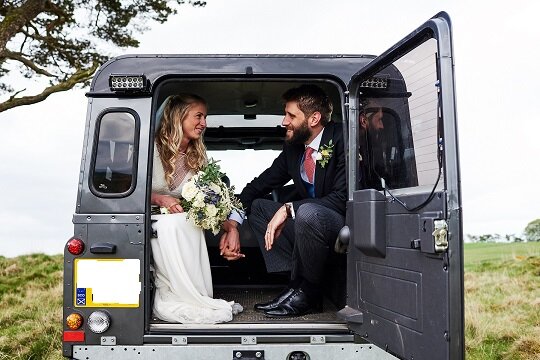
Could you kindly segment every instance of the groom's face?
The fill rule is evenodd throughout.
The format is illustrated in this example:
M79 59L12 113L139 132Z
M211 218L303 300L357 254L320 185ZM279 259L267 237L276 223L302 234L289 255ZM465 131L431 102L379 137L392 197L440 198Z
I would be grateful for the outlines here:
M304 144L309 139L311 135L311 131L308 125L308 120L305 115L298 107L296 101L291 101L286 103L285 108L285 116L282 122L282 126L286 127L286 142L292 144Z

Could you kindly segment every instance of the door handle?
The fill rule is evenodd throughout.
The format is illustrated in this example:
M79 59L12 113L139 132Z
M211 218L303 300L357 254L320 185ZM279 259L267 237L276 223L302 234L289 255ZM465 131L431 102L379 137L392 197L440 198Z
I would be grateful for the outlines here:
M116 245L106 242L104 243L99 243L93 244L90 248L90 252L94 254L112 254L116 253Z

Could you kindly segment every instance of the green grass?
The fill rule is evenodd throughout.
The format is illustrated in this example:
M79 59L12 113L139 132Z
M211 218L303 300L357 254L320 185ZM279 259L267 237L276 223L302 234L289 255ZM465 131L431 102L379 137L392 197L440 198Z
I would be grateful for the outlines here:
M465 244L465 330L467 359L480 360L505 359L540 360L540 243L486 243L482 244Z
M0 360L15 359L64 359L61 355L62 317L63 261L62 255L50 256L40 254L13 258L0 257Z
M540 243L484 243L484 244L465 244L465 316L466 360L540 360ZM13 258L0 257L0 360L15 359L46 359L57 360L64 359L61 355L62 317L62 256L32 255Z
M464 257L464 264L465 270L474 269L479 263L484 262L497 261L495 262L512 260L517 257L540 256L540 242L529 242L527 243L469 243L465 244Z

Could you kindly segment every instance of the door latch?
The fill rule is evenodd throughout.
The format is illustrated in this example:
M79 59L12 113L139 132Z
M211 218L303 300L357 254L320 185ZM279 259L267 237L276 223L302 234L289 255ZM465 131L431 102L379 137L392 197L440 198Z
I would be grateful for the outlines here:
M439 252L438 253L446 251L448 248L448 226L446 220L434 220L434 230L432 234L434 238L434 244L435 252Z

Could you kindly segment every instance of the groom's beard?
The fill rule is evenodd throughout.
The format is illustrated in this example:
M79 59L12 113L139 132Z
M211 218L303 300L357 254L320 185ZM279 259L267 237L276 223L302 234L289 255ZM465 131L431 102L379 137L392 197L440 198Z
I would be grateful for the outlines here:
M305 121L297 128L293 128L292 136L288 139L286 139L286 143L291 144L305 144L306 141L310 138L311 134L310 130L308 126L307 121Z

